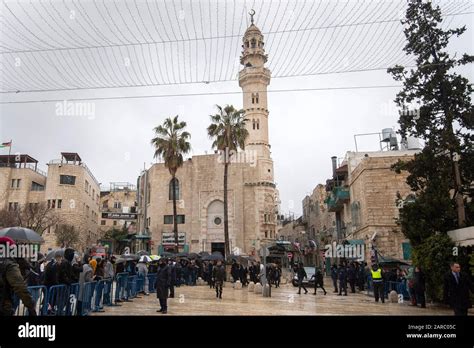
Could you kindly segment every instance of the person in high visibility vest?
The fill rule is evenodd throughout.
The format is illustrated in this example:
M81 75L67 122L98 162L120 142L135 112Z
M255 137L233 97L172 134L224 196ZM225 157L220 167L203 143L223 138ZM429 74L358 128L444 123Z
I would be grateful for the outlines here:
M379 297L381 298L381 302L384 303L384 293L383 276L383 272L381 268L380 268L378 264L373 264L372 266L371 275L372 279L375 302L379 303Z

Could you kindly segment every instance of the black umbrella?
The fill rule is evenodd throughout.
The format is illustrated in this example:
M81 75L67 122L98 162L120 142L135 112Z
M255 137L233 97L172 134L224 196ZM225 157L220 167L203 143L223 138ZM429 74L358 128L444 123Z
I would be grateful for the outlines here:
M9 228L4 228L0 230L0 237L9 237L13 239L17 243L21 243L34 244L43 243L44 241L42 237L36 232L30 229L22 227L7 227Z
M160 256L165 257L173 257L177 255L174 253L163 251L165 252L160 253Z
M199 255L203 258L210 255L208 252L202 251L204 252L199 252Z
M217 254L214 254L213 252L213 254L206 257L201 260L206 261L211 261L224 260L224 258L221 253Z
M188 257L191 259L195 259L200 258L202 257L198 254L194 253L190 253Z
M189 254L186 252L181 252L177 254L174 256L181 257L188 257Z
M55 258L56 254L56 252L59 256L64 257L65 248L61 248L59 249L50 250L46 256L45 261L49 261ZM79 254L76 250L74 253L74 256L75 258L79 256Z

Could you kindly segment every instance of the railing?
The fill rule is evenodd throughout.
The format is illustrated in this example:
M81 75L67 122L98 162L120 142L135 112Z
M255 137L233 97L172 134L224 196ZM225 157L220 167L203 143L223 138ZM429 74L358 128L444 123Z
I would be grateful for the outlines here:
M60 159L54 159L49 161L49 164L53 164L70 165L77 165L83 167L94 181L100 188L100 184L98 181L94 176L90 170L84 162L78 162L77 164L64 162Z
M24 168L29 169L45 177L47 176L47 173L44 171L40 169L39 169L34 165L30 163L22 163L15 162L11 163L0 163L0 167L9 168L21 169Z

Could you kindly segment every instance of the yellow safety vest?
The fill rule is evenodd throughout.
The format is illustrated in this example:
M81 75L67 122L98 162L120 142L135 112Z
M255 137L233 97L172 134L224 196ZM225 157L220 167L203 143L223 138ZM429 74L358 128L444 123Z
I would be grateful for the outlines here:
M380 279L381 281L382 277L382 270L380 268L375 271L371 270L372 279Z

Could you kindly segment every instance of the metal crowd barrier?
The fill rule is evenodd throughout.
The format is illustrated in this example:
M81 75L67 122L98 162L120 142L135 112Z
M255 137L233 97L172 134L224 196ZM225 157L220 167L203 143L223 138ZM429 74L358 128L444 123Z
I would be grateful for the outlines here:
M80 283L75 283L68 286L64 284L52 286L49 289L45 286L33 286L27 287L33 298L38 315L61 316L87 315L92 311L99 309L104 305L110 306L118 300L125 300L136 297L139 291L144 291L144 277L138 276L129 276L127 272L116 274L116 280L110 278L92 282L84 283L81 290ZM13 315L28 315L28 311L18 297L15 295L13 299L13 303L15 311ZM156 291L155 286L156 273L148 274L149 288L149 292Z
M404 299L405 300L406 300L410 299L409 290L408 292L407 285L407 281L402 282L386 281L384 283L384 295L387 299L390 292L390 291L395 290L398 294L402 294ZM367 295L373 295L373 286L372 279L369 278L367 282Z
M68 292L69 294L68 287L63 284L61 285L57 285L51 286L48 290L47 300L48 299L47 315L59 316L63 316L67 315L68 311L69 299Z
M48 304L47 297L48 299L48 292L46 286L32 286L27 288L33 299L35 306L36 312L38 316L43 316L47 314ZM15 295L13 299L13 302L15 309L14 315L19 316L23 316L28 315L28 309L24 305L20 299Z

